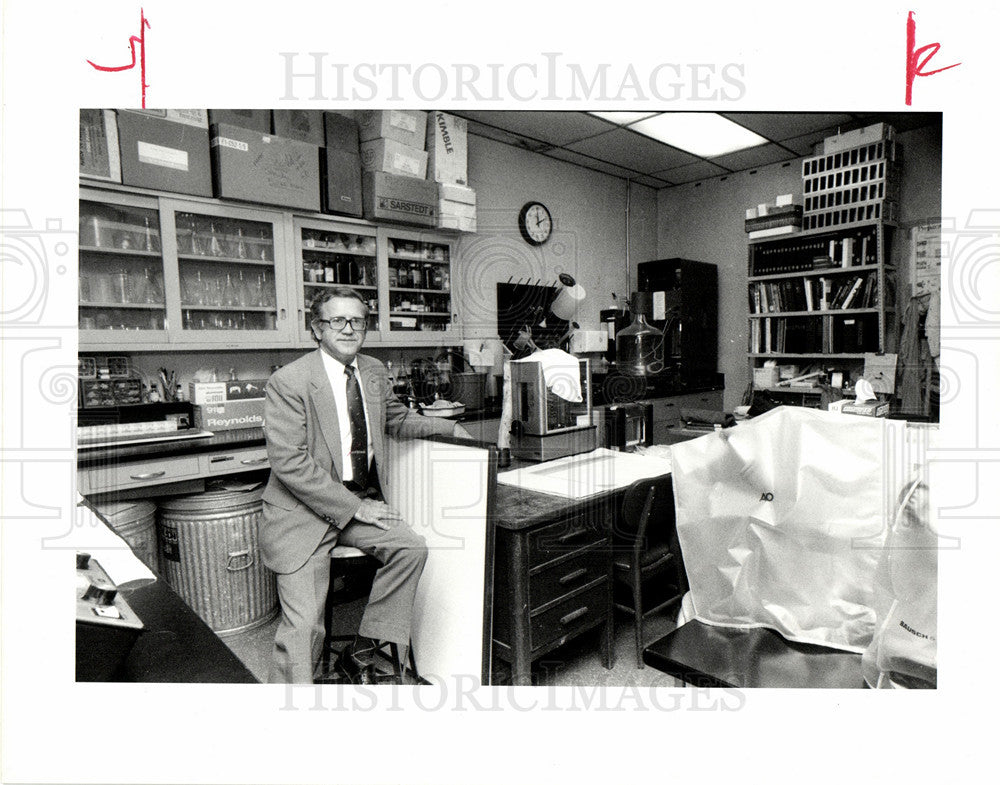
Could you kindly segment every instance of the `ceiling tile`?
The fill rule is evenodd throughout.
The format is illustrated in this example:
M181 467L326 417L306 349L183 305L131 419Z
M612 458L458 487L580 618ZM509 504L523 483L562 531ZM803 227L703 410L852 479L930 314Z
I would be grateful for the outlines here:
M809 156L813 154L813 149L816 144L832 134L830 130L818 131L794 138L785 140L781 142L782 146L786 147L800 156Z
M679 184L712 178L721 175L730 174L727 170L706 161L698 161L692 164L656 173L656 176L664 178L675 184Z
M607 162L602 160L586 156L576 152L562 148L554 148L545 152L547 156L579 165L580 166L626 179L635 179L639 173Z
M692 163L698 160L695 156L660 143L627 129L616 129L602 135L568 145L568 149L611 162L638 172L648 174Z
M781 141L806 134L814 131L831 129L825 136L835 132L838 126L845 127L853 122L854 118L851 114L809 113L723 113L724 116L771 140Z
M547 111L469 111L456 114L486 125L553 145L560 146L602 133L615 126L611 123L583 112L567 111L563 112Z
M767 144L717 157L711 159L712 163L732 171L739 171L795 158L796 154L774 144Z

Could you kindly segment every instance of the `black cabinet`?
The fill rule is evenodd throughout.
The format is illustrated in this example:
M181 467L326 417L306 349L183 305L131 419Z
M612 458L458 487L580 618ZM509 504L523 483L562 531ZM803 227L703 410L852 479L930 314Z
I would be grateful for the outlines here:
M715 264L676 258L639 263L637 269L639 291L652 293L652 310L647 315L651 323L664 332L664 361L666 366L673 369L680 379L688 383L696 383L714 375L717 369L718 339L718 272Z

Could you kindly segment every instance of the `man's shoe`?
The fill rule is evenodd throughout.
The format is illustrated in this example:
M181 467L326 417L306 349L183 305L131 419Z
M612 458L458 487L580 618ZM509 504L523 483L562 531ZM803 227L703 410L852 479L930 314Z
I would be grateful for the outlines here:
M349 683L360 685L376 685L375 668L371 659L362 659L355 656L355 643L351 642L340 654L334 664L334 672Z

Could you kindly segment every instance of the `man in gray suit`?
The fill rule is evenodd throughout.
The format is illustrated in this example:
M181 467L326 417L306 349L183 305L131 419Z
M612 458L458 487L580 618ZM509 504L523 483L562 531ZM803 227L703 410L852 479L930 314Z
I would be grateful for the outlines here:
M329 584L330 552L337 543L355 546L381 561L357 637L338 658L334 670L354 683L371 683L374 679L372 660L377 641L390 641L405 647L409 645L413 600L427 554L425 540L405 523L398 512L385 501L389 496L384 435L411 437L439 434L473 438L460 424L410 411L393 395L387 371L380 361L358 353L365 339L369 307L351 288L331 287L313 301L311 329L320 349L276 371L266 385L265 430L271 475L263 496L263 520L260 543L265 564L276 573L281 617L276 633L269 681L311 684L324 635L323 613Z

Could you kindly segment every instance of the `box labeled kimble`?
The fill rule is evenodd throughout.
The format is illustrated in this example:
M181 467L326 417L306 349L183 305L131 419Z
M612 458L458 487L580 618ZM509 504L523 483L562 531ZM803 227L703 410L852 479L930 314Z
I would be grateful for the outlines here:
M227 401L221 403L213 404L195 405L194 414L195 427L213 432L264 427L264 400L260 399Z
M159 190L202 196L212 196L212 183L208 129L195 124L128 110L118 110L117 121L123 184Z
M391 139L421 150L425 150L427 112L416 110L369 110L357 112L356 117L359 128L360 138L362 142L382 137Z
M427 152L388 138L382 138L364 142L360 144L362 168L366 171L382 172L421 179L426 179L428 156Z
M381 172L365 172L363 176L363 201L365 218L376 220L388 220L404 223L434 227L437 216L437 189L435 183L411 177L400 176Z
M468 120L438 111L433 111L428 114L427 122L426 147L428 154L428 166L429 178L441 183L452 183L465 186L468 181L468 144L467 140L468 130Z
M121 165L116 117L113 110L103 109L80 109L80 176L111 182L121 182Z
M291 109L287 110L272 110L272 118L274 135L306 142L321 147L325 144L324 112L320 110L306 110Z
M216 196L220 197L302 209L319 212L320 204L319 148L312 144L262 133L232 125L212 125L211 156Z

